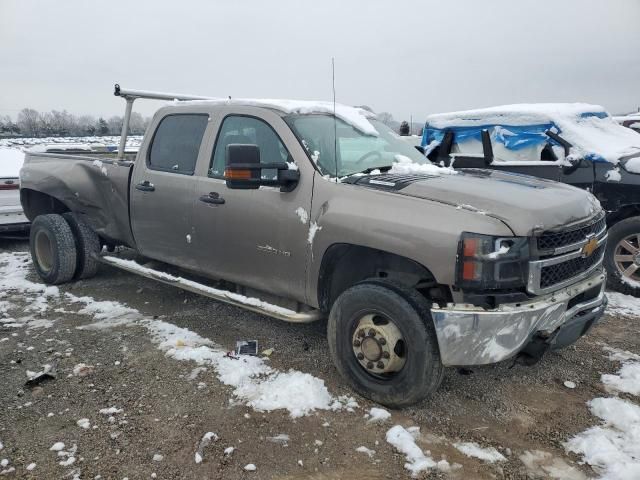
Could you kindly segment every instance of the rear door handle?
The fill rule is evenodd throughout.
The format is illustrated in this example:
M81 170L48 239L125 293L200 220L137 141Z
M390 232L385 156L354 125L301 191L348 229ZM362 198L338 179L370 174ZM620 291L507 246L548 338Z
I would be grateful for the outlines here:
M214 204L225 204L225 202L224 198L220 197L218 193L216 192L211 192L207 195L203 195L199 197L199 200L205 203Z
M150 192L156 191L155 190L155 186L151 183L148 181L144 181L135 185L135 188L141 191Z

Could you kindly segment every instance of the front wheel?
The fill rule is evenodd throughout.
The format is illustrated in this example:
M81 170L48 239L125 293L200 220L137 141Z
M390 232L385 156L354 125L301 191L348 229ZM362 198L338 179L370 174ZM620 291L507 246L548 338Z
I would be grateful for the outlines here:
M355 285L340 295L332 307L328 322L328 342L333 361L343 378L361 395L381 404L394 408L403 407L416 403L436 391L441 382L444 371L440 358L437 340L428 301L416 291L396 283L374 280Z
M614 224L608 231L608 238L604 261L608 276L608 286L617 291L635 296L640 298L640 217L631 217Z

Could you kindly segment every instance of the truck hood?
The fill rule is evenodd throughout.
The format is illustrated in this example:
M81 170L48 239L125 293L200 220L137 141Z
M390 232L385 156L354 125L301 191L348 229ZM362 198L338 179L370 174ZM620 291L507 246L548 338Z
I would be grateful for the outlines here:
M470 210L497 218L506 223L517 236L528 236L536 232L550 230L580 222L591 217L601 210L598 200L589 192L561 183L518 174L490 170L470 169L463 169L456 175L443 175L425 178L415 181L398 191L398 193L448 204L460 209Z

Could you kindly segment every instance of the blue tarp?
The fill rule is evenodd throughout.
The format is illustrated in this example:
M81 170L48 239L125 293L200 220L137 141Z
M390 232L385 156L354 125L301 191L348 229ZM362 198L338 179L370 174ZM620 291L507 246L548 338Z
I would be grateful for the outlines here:
M444 136L447 131L453 131L455 136L455 143L462 143L470 139L475 139L481 141L481 131L488 130L493 140L501 143L507 148L513 150L518 150L527 147L547 143L558 144L544 133L551 129L558 131L553 123L536 125L517 126L486 125L463 127L448 127L444 129L440 129L427 126L423 132L422 145L425 146L429 144L434 140L441 142Z
M548 143L552 145L561 145L545 134L546 131L551 130L562 136L561 130L554 123L519 126L492 124L473 126L454 126L441 129L432 127L427 124L424 130L421 144L424 148L433 141L441 142L448 130L454 132L456 143L462 143L470 139L481 141L481 134L482 130L488 130L493 141L500 142L507 148L511 150L517 150L527 147ZM605 112L585 112L580 114L581 119L590 117L605 118L609 115ZM601 156L595 153L587 153L584 158L594 161L605 161Z

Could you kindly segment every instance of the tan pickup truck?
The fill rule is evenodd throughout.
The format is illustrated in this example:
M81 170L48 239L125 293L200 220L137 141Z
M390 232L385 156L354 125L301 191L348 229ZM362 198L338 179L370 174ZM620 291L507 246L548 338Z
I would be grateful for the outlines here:
M353 388L363 395L388 406L404 406L420 400L437 389L445 367L489 364L512 358L539 359L544 351L572 344L600 319L606 305L601 253L607 237L601 206L590 193L562 184L509 173L474 169L456 171L438 167L364 110L323 102L215 99L119 89L115 93L128 101L121 147L117 155L28 152L21 174L21 201L31 222L31 251L36 270L45 282L55 284L92 276L100 261L223 301L289 321L304 322L328 318L328 342L336 367ZM136 158L128 158L124 151L128 113L138 97L174 100L155 114ZM137 254L138 262L125 258L127 251Z

